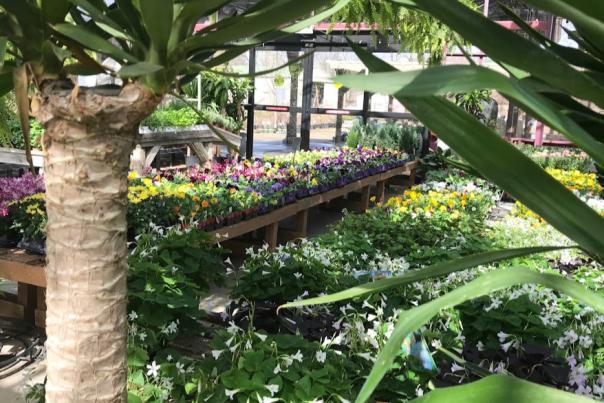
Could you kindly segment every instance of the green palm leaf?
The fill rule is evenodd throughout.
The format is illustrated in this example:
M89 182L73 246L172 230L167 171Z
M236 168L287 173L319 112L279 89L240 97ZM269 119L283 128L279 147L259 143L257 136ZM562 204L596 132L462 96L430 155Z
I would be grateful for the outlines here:
M595 401L586 397L522 380L511 376L501 375L491 375L471 383L458 386L437 389L411 402L416 403L442 403L461 402L484 403L531 403L540 401L545 402L568 403L589 403Z
M494 291L522 284L538 284L561 292L595 309L600 312L604 312L604 297L586 289L578 283L558 275L538 273L526 268L518 267L495 271L485 274L469 283L450 292L436 299L412 309L401 312L392 334L378 356L375 363L356 400L358 403L367 401L385 374L390 368L405 337L418 329L429 321L443 309L450 308L469 300L489 294Z

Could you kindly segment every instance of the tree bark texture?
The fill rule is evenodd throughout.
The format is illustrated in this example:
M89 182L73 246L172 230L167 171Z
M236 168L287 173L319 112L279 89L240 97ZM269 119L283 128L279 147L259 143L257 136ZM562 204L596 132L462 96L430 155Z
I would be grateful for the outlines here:
M127 373L126 355L127 331L126 313L127 297L126 277L127 273L126 216L129 157L137 137L139 122L154 110L161 99L138 85L130 84L121 89L100 89L69 88L65 83L56 81L45 84L32 106L32 111L44 126L46 204L48 217L47 232L47 291L46 295L47 369L46 403L89 402L125 402Z

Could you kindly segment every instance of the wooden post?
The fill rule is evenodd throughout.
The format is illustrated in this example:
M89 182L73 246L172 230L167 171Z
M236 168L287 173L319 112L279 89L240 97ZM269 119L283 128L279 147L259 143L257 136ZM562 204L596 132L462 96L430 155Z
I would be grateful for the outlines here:
M536 125L535 135L534 144L535 147L540 147L543 145L544 129L544 124L541 122L537 122Z
M18 285L18 303L23 306L23 318L25 322L33 324L34 322L34 316L36 305L36 287L32 285L19 282Z
M34 316L34 320L36 327L41 328L45 328L46 310L45 296L46 292L45 288L40 287L36 287L37 295L37 303Z
M412 168L410 171L409 176L409 187L413 187L415 184L415 182L416 168Z
M276 248L277 244L278 232L279 223L278 222L274 222L265 227L265 240L271 250Z
M385 198L385 194L386 180L381 180L383 181L378 181L376 184L376 201L379 203L383 203Z
M359 202L359 212L365 212L369 208L370 190L370 186L365 186L361 191L361 198Z
M298 236L301 237L306 237L307 233L308 213L308 208L297 213L296 218L296 231Z

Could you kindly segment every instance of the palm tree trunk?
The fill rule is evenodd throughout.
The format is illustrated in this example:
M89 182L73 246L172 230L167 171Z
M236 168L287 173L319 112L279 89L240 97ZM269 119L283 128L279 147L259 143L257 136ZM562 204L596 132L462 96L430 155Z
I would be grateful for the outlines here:
M73 88L69 83L54 81L45 85L31 109L44 126L46 203L48 216L47 235L46 297L47 367L46 401L50 403L83 402L126 402L126 297L127 252L126 239L127 172L140 121L154 110L160 99L140 86L130 84L119 90Z

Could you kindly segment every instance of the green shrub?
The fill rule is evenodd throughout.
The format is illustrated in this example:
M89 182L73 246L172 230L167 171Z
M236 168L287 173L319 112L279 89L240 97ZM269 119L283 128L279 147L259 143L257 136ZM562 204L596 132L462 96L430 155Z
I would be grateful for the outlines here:
M201 110L202 118L193 110L188 106L178 101L158 109L141 123L142 126L146 126L152 130L159 130L170 127L188 127L200 124L209 123L223 128L232 132L238 132L241 128L241 123L239 123L229 116L224 116L218 112L215 106L211 105Z
M381 125L374 123L363 124L359 119L353 126L347 140L348 147L356 147L360 145L371 148L377 147L399 151L403 151L412 156L418 155L422 145L422 139L419 125L402 124L395 122L391 122Z

